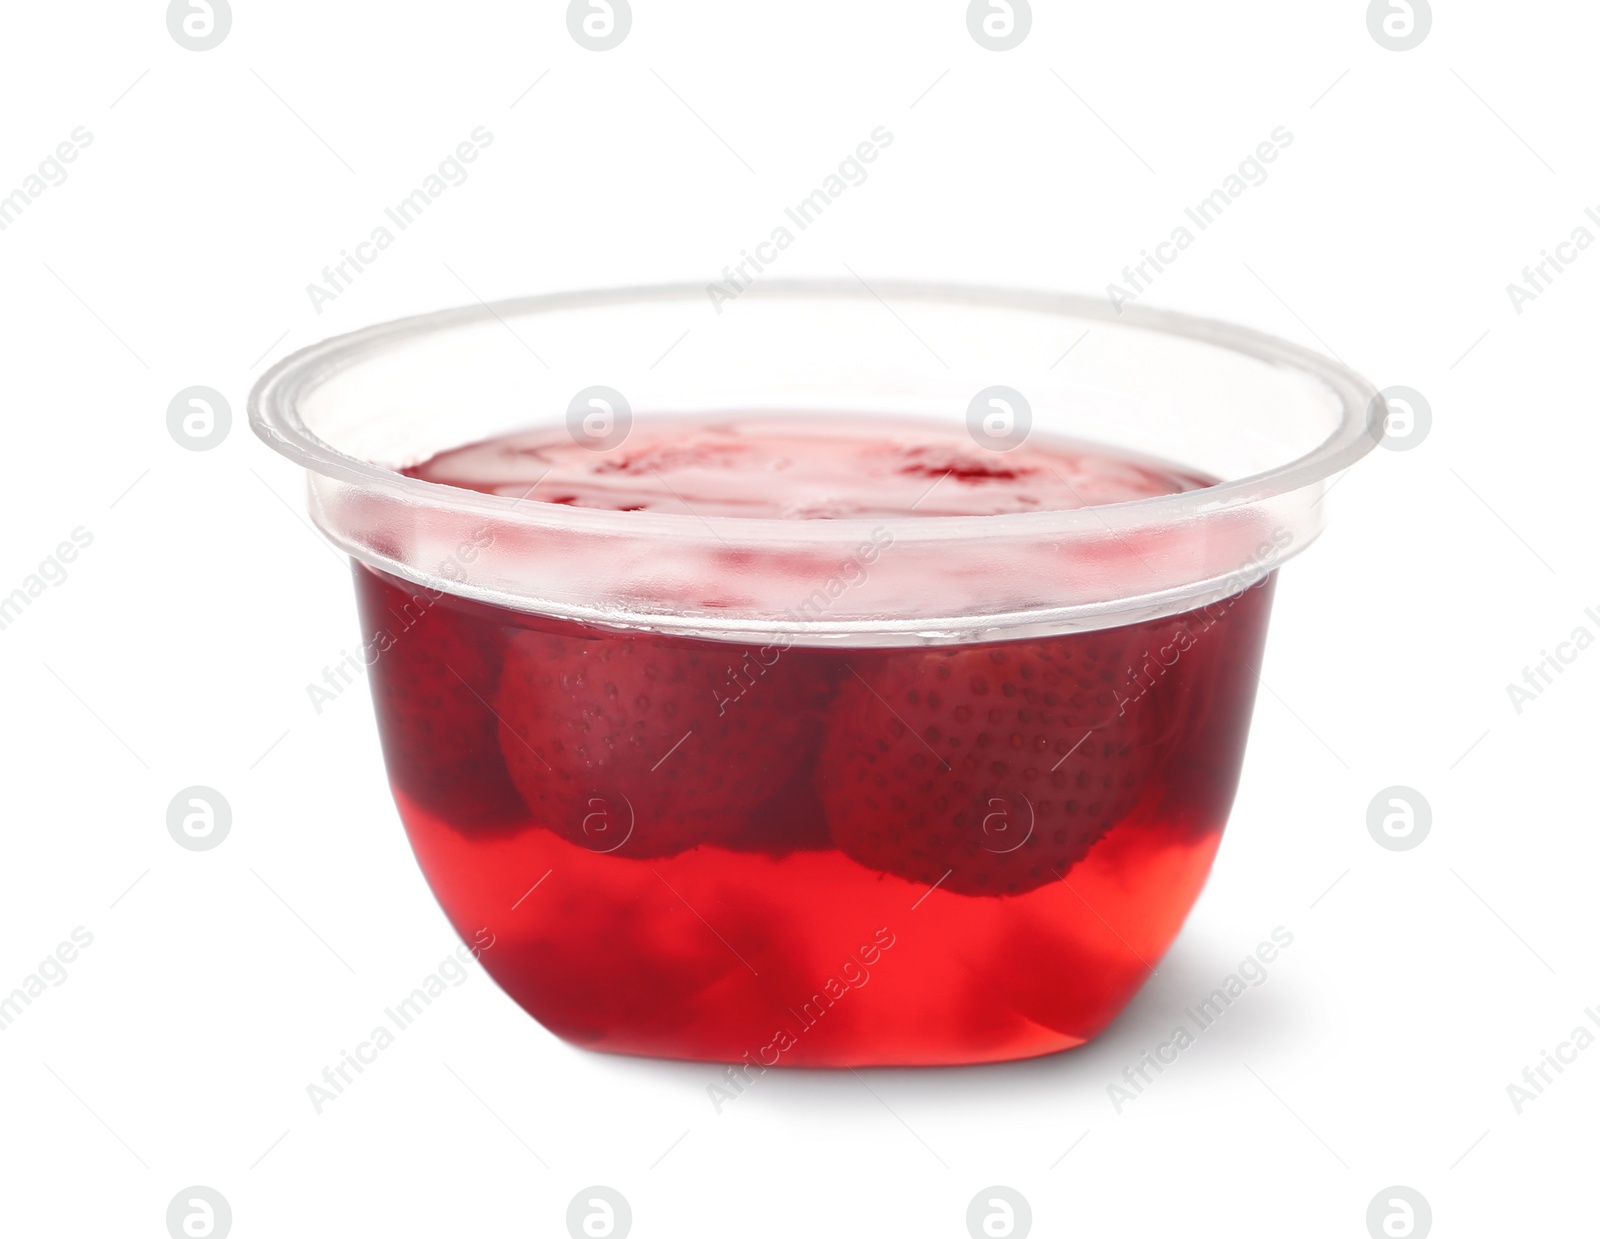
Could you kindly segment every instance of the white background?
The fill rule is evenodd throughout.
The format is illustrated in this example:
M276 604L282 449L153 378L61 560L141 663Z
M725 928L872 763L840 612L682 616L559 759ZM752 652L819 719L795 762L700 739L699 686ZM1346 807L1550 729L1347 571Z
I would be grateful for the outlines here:
M1600 1048L1588 1050L1518 1115L1505 1089L1600 1004L1593 914L1596 650L1518 713L1505 689L1600 606L1593 540L1597 249L1517 314L1505 286L1600 207L1592 5L1441 3L1419 48L1390 52L1369 36L1362 1L1038 5L1031 35L1013 52L980 49L957 1L636 3L632 34L612 52L580 49L558 3L236 3L231 34L210 52L179 48L157 3L140 3L6 6L0 42L0 195L15 188L78 125L93 144L0 235L0 333L6 440L0 595L21 584L76 526L94 542L0 637L7 828L0 888L0 992L9 991L79 925L95 940L0 1038L0 1208L14 1234L160 1235L174 1193L203 1183L232 1203L234 1235L560 1235L573 1193L598 1182L625 1194L642 1236L961 1236L974 1193L1004 1183L1031 1201L1035 1234L1363 1235L1373 1195L1401 1183L1428 1198L1437 1235L1565 1234L1590 1206ZM957 1070L771 1074L718 1115L707 1097L715 1068L592 1055L558 1043L476 971L318 1117L305 1089L456 945L412 859L390 802L364 688L315 713L304 688L358 639L346 567L301 521L301 479L244 428L246 390L271 360L332 332L442 305L564 288L712 278L880 124L895 144L783 259L783 275L931 277L1100 293L1279 125L1295 136L1270 173L1163 276L1145 301L1241 321L1333 353L1383 386L1413 386L1432 404L1433 431L1415 451L1376 451L1332 492L1329 533L1283 573L1242 790L1209 887L1156 977L1098 1043L1042 1062ZM1120 1115L1106 1087L1278 924L1295 934L1270 976ZM495 139L460 184L319 315L305 287L480 125ZM191 783L217 787L233 805L233 831L214 852L183 851L166 832L167 802ZM1432 834L1404 854L1380 849L1365 829L1368 801L1392 783L1418 788L1433 806ZM184 451L166 431L167 402L195 383L226 394L235 425L215 451ZM709 307L669 364L693 366L695 333L717 330Z

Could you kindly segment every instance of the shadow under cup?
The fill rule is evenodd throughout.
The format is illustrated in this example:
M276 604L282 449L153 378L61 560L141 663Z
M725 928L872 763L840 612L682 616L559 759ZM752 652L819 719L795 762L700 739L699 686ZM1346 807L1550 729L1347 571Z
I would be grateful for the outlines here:
M305 349L274 368L251 395L251 421L263 440L309 469L312 518L353 560L367 662L392 790L422 868L452 923L505 991L558 1036L594 1049L769 1067L972 1063L1027 1057L1083 1044L1116 1017L1172 942L1208 874L1238 782L1276 570L1318 535L1324 488L1382 435L1382 400L1365 380L1299 347L1217 323L1042 294L923 287L766 283L715 311L695 287L567 295L456 310L369 329ZM791 521L581 509L433 485L398 472L446 449L565 417L574 434L614 439L651 418L710 412L745 420L801 412L963 422L979 446L1001 453L1031 432L1094 442L1219 479L1205 489L1086 509L993 516Z

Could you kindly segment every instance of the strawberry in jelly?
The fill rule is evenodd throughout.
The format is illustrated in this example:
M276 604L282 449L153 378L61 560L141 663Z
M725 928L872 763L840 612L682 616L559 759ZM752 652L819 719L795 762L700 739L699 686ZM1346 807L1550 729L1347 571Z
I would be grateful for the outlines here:
M1045 1054L1088 1041L1120 1010L1170 943L1207 876L1234 793L1263 644L1271 581L1195 611L1101 629L1022 639L884 646L785 639L752 663L748 644L648 626L583 624L440 595L418 613L414 586L363 567L356 574L368 628L408 622L372 665L373 687L395 796L421 863L448 916L463 934L495 934L481 961L513 998L560 1036L597 1049L769 1066L968 1063ZM576 507L793 520L999 515L1120 502L1199 488L1208 480L1178 468L1039 436L1005 455L978 450L959 429L867 419L685 418L653 424L609 452L594 452L556 431L532 431L446 452L407 471L432 482Z

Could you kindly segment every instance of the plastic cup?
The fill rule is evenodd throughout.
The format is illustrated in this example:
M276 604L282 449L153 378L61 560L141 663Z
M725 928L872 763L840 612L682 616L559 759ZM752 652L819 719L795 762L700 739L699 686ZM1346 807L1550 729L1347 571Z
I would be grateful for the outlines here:
M364 646L392 790L424 873L457 930L508 994L557 1035L595 1049L738 1063L741 1081L773 1066L964 1063L1026 1057L1083 1044L1120 1012L1172 941L1206 878L1238 783L1275 572L1321 532L1325 487L1382 437L1384 406L1373 386L1338 364L1283 341L1207 320L1057 295L923 286L765 282L716 309L691 286L559 295L457 309L369 328L303 349L264 375L249 401L256 434L308 470L311 518L354 561ZM851 414L948 422L998 461L1030 434L1070 437L1173 463L1218 480L1204 489L1104 506L1003 515L791 520L594 510L432 484L398 472L443 450L533 425L559 425L595 452L621 452L635 426L690 412L736 419Z

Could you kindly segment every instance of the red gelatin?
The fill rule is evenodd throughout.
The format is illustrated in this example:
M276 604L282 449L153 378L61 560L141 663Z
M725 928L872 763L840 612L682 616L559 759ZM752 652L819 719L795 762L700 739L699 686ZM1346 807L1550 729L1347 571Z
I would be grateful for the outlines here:
M1237 783L1274 579L1194 611L1121 626L1022 640L880 647L745 643L557 620L438 594L360 565L356 577L384 750L396 799L418 859L449 918L465 938L494 933L482 965L538 1021L572 1043L600 1050L765 1065L966 1064L1047 1054L1087 1042L1121 1010L1172 941L1208 874ZM682 422L601 455L550 436L516 436L443 454L408 472L423 479L498 493L614 510L653 508L810 519L890 513L987 514L1139 498L1195 488L1206 480L1161 465L1040 439L1002 457L961 445L957 432L892 442L840 423L776 424L760 436L726 424Z

